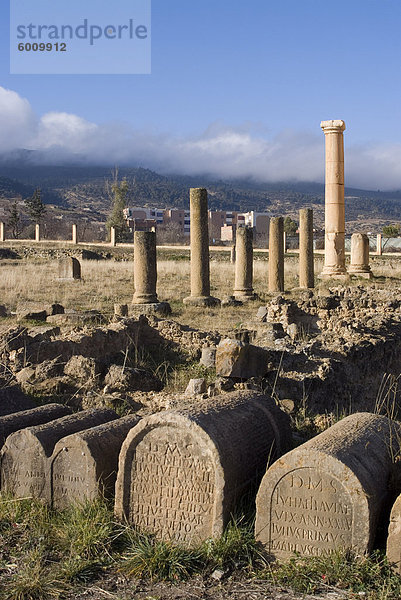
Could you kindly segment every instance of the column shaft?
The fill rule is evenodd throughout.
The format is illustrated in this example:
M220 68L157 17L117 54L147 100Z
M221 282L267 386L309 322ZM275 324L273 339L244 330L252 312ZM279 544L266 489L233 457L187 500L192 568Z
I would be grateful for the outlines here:
M269 230L269 284L268 286L269 292L279 292L284 291L284 235L284 222L283 217L273 217L270 219Z
M134 238L134 282L135 290L133 300L133 304L139 304L158 303L156 292L157 273L156 256L156 233L152 231L135 231Z
M255 296L253 292L253 229L250 227L242 227L237 228L236 237L236 252L235 273L234 296L239 299L253 299Z
M313 209L301 209L299 212L299 286L302 288L314 288L314 261L313 238Z

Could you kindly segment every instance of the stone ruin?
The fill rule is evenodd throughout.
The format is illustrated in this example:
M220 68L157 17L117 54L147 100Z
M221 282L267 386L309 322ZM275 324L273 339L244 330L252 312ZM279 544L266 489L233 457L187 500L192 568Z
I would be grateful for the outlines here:
M27 427L11 434L6 440L1 451L0 459L1 463L0 472L0 478L1 490L13 494L17 497L24 497L31 496L42 500L51 505L52 500L52 472L53 452L57 442L68 435L99 425L117 418L116 413L109 409L91 409L72 415L68 415L41 425Z
M324 432L278 459L267 471L262 481L257 495L255 533L256 539L262 543L269 554L276 559L288 559L296 552L303 556L316 556L342 549L351 548L361 556L371 550L383 510L393 495L400 492L400 481L401 467L399 462L401 435L401 425L382 416L368 413L356 413L342 420Z
M64 437L56 443L53 453L51 466L52 476L52 507L59 509L63 509L77 501L93 500L98 497L113 498L118 465L118 457L122 444L128 433L141 419L136 415L129 415Z
M189 544L212 537L221 535L242 496L258 483L268 463L288 448L291 440L288 418L269 397L257 392L234 392L200 402L179 410L163 412L144 418L128 435L121 450L116 488L115 510L118 517L161 537Z
M81 265L78 259L74 257L68 257L59 261L58 276L59 280L81 280Z

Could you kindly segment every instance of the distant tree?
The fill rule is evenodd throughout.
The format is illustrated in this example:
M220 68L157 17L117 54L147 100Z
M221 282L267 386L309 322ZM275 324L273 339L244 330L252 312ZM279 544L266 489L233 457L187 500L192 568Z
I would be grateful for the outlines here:
M298 223L291 219L291 217L287 216L286 216L284 220L284 232L288 234L289 235L295 235L298 229Z
M41 195L41 191L38 187L34 192L34 194L29 198L25 199L24 203L25 203L28 213L31 219L36 223L41 223L42 220L46 211L46 207L42 200Z
M106 182L106 188L111 201L111 207L106 224L107 229L109 233L112 226L116 229L116 241L122 242L129 240L131 236L125 216L124 211L127 205L127 197L129 189L129 184L125 177L122 181L118 181L118 171L116 170L113 175L113 182Z
M16 239L20 236L20 216L18 206L17 199L14 199L14 201L11 205L8 210L9 214L9 218L7 223L11 230L13 238Z
M383 237L386 238L385 242L383 243L382 248L383 249L385 248L391 238L395 238L400 236L401 232L401 229L399 225L388 225L383 227L382 232Z

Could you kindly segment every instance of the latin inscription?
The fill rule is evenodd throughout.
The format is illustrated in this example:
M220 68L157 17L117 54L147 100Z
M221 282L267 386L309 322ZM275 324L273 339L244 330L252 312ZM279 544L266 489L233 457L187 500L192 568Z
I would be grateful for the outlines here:
M172 430L166 427L162 427L149 433L138 445L132 467L132 480L130 516L132 522L142 528L179 541L190 542L203 536L208 537L212 533L211 529L214 501L214 470L212 462L206 455L201 454L191 440L174 439Z
M315 469L306 467L292 471L283 477L276 486L272 494L270 512L270 550L274 555L284 557L296 552L306 555L319 555L341 548L352 547L353 506L348 492L340 481L329 474L320 472Z

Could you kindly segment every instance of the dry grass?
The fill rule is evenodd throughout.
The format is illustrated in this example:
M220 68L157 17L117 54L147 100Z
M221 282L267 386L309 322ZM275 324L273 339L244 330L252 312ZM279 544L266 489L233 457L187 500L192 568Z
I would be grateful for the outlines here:
M29 301L42 302L59 302L67 308L84 309L96 309L111 315L114 303L131 303L134 286L133 277L133 263L110 260L98 261L81 261L83 280L74 282L57 280L58 261L4 260L0 264L1 271L0 290L0 303L14 311L18 303ZM266 255L255 256L254 267L254 289L260 295L261 301L237 308L198 309L183 306L182 299L190 293L190 264L188 260L169 260L164 258L158 261L158 294L160 300L168 300L172 305L174 318L182 323L208 330L218 329L222 330L235 328L255 314L255 309L267 299L268 273L268 263ZM211 276L211 294L220 298L232 294L234 279L234 266L225 260L212 259L210 264ZM381 285L401 283L401 259L380 257L373 262L373 270ZM288 255L285 262L285 290L290 290L298 286L298 260L296 256ZM323 257L318 255L315 262L315 268L317 273L321 270ZM319 283L319 287L326 287L328 283Z

